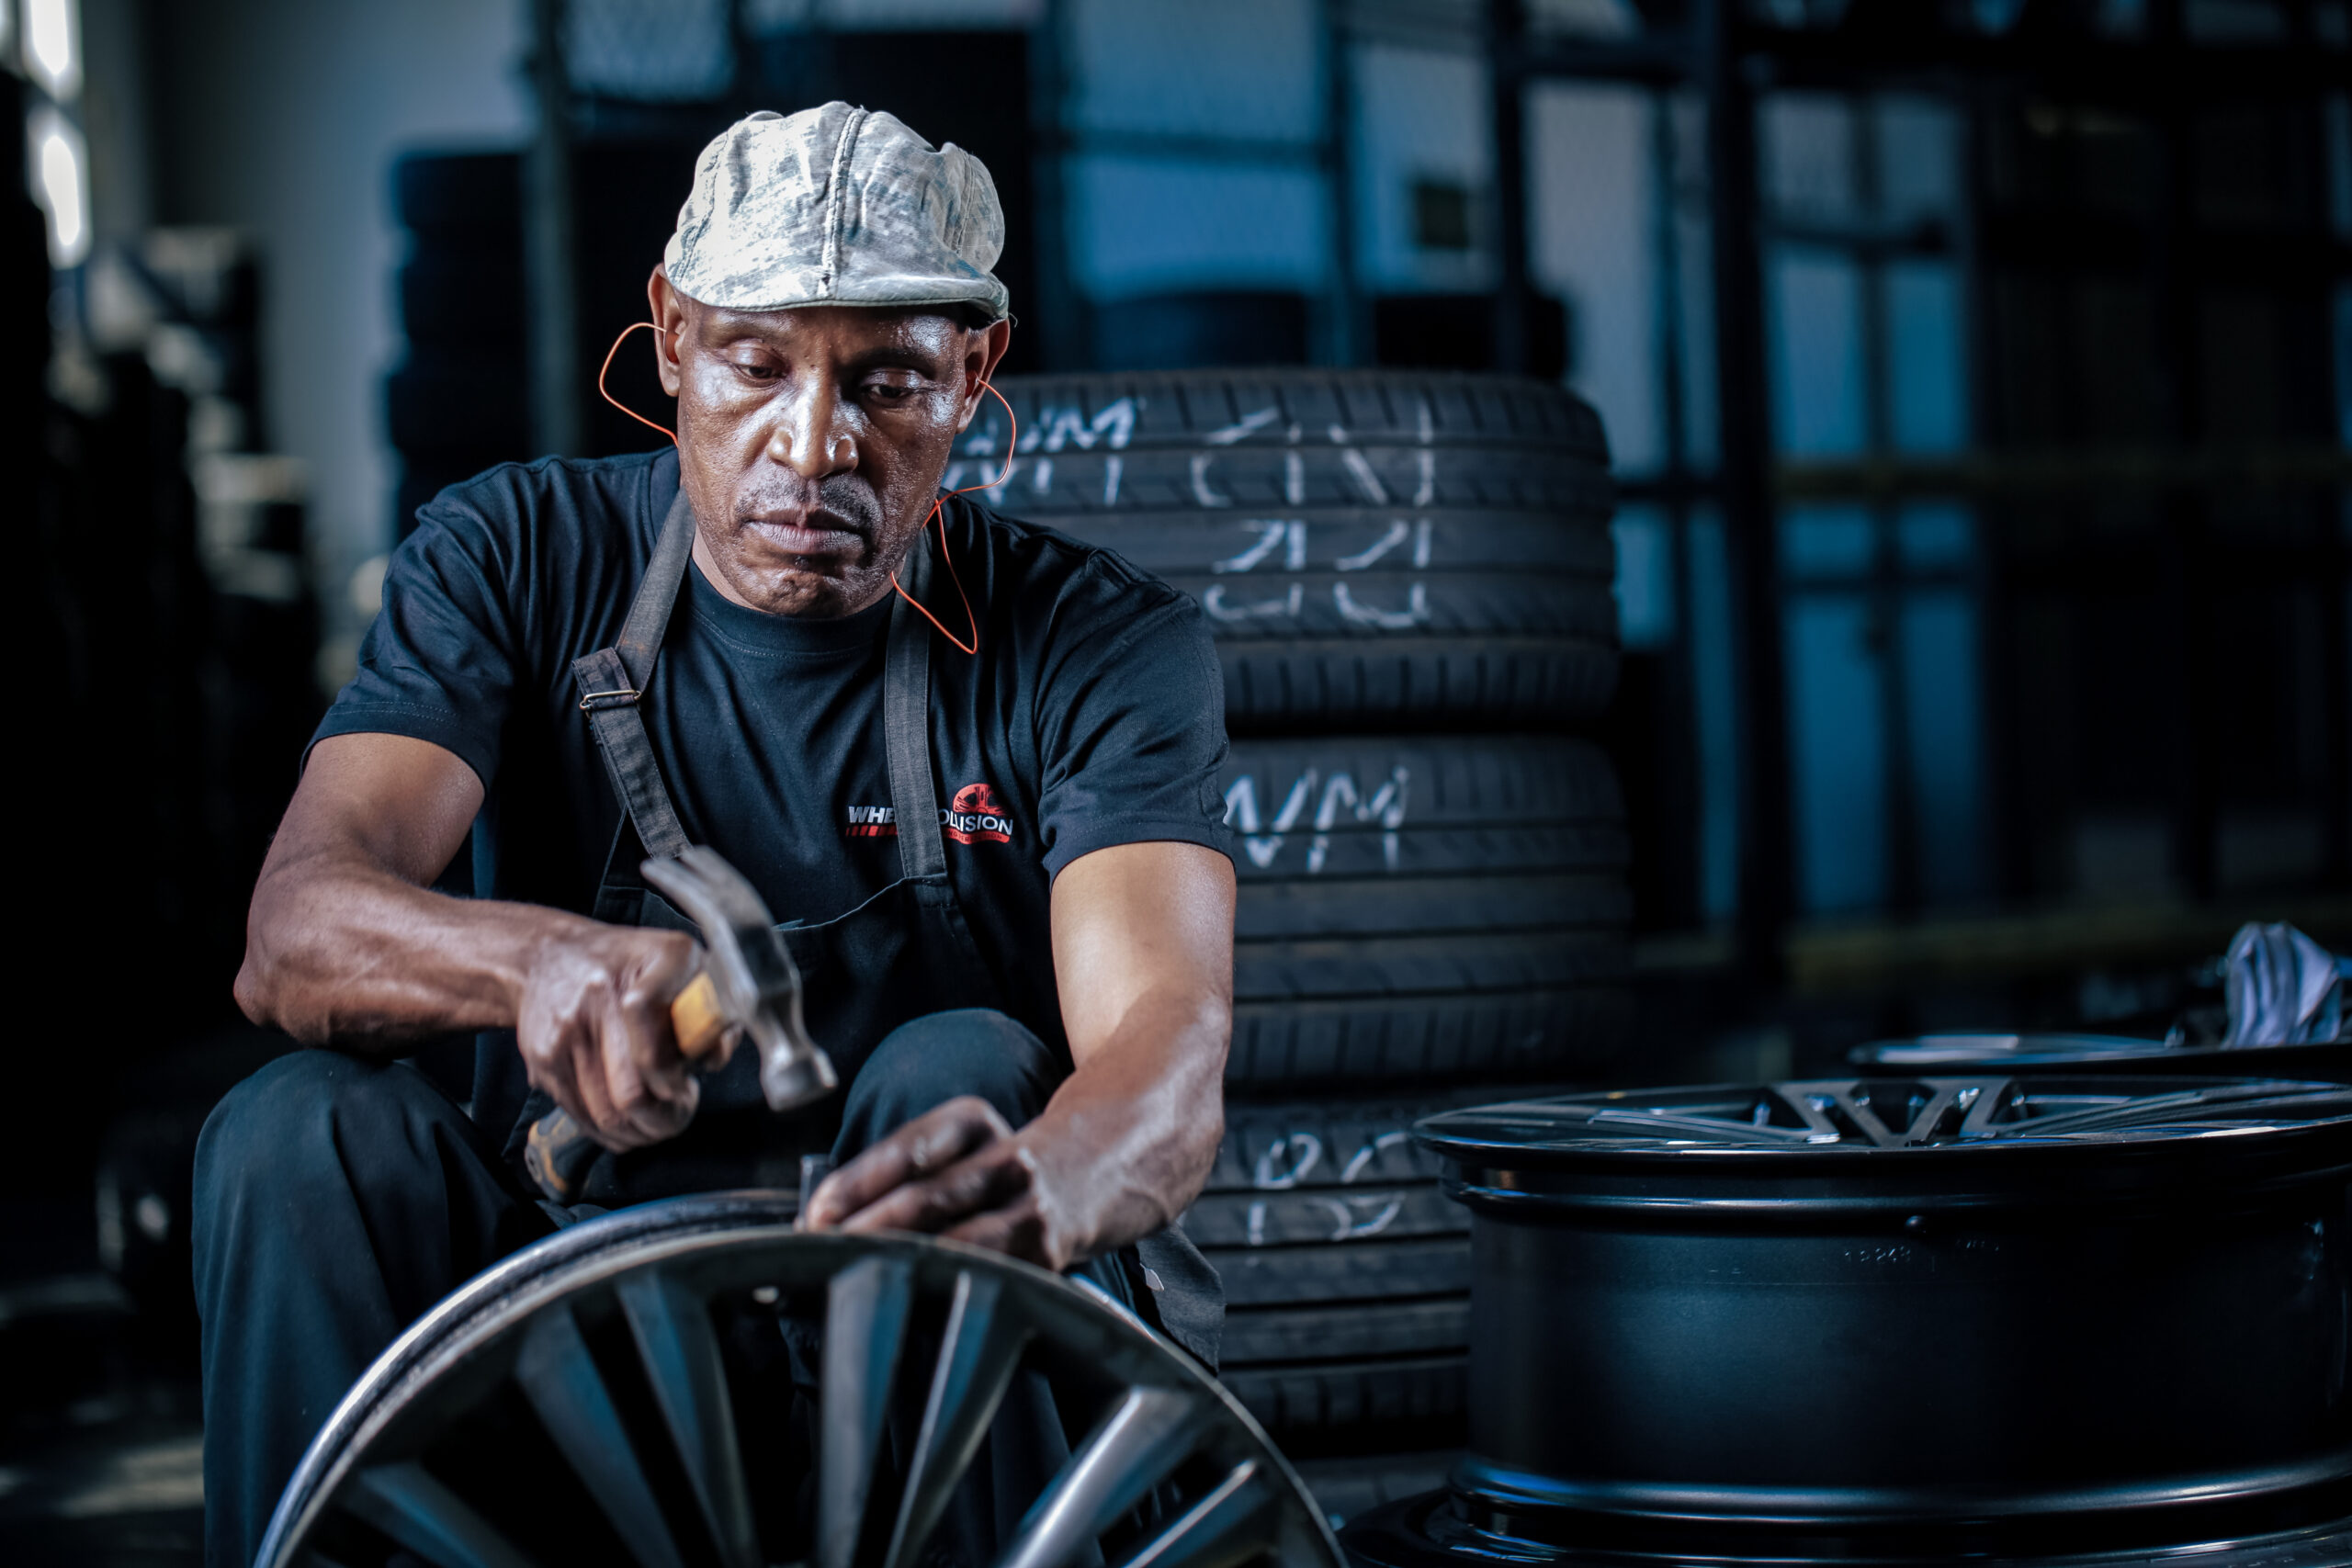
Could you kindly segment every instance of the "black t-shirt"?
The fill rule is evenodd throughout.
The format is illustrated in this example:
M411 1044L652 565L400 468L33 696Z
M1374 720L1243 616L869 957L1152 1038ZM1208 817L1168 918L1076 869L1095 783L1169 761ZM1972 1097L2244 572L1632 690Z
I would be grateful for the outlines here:
M927 606L960 636L967 630L958 581L979 626L977 657L933 635L929 726L940 807L983 818L946 836L950 881L1012 1015L1066 1055L1049 947L1050 879L1079 856L1119 843L1174 840L1229 850L1216 776L1226 748L1219 667L1195 604L1114 555L955 497L944 504L948 561L933 565ZM570 672L573 659L615 643L679 482L676 453L503 466L436 496L394 558L355 676L317 733L394 732L442 745L475 769L489 794L475 836L476 894L589 912L621 816ZM881 705L888 601L839 620L775 617L731 604L690 564L640 712L686 837L717 849L757 886L779 920L820 923L848 911L901 876L897 838L877 833L890 805ZM477 1117L502 1128L521 1101L520 1065L509 1046L477 1077Z

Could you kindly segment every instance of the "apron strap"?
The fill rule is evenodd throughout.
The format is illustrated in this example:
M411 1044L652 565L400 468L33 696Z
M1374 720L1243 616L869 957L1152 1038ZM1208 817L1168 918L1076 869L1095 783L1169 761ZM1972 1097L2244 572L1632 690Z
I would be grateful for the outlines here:
M664 523L617 643L573 661L572 672L603 760L627 815L602 882L609 887L618 875L634 884L634 856L626 855L622 840L632 826L644 857L673 858L690 847L655 758L639 705L664 637L691 556L696 528L683 484ZM944 875L945 863L928 723L931 626L903 596L893 601L886 649L884 713L889 785L904 875L911 880ZM928 529L919 536L901 570L909 595L921 600L931 580Z
M639 705L656 660L691 555L696 525L682 483L660 534L644 579L633 601L617 644L583 656L571 664L582 711L586 713L614 788L647 856L673 858L690 847L658 768Z
M917 879L943 875L945 863L928 726L928 682L932 628L909 600L923 598L930 577L929 529L923 530L901 567L907 592L893 600L885 667L884 713L889 784L904 877Z

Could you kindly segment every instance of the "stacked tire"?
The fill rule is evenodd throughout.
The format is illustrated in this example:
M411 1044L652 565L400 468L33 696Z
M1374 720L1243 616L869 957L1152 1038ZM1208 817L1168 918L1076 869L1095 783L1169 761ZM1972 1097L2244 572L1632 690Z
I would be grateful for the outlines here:
M1468 1224L1408 1134L1430 1111L1592 1077L1622 1050L1628 1034L1624 806L1607 755L1580 736L1613 693L1617 658L1608 455L1597 415L1566 390L1511 378L1421 372L1272 370L1011 378L958 446L948 486L985 484L992 506L1113 548L1196 598L1222 656L1231 753L1223 783L1240 878L1227 1134L1215 1176L1184 1223L1224 1276L1228 1301L1222 1372L1228 1385L1295 1455L1442 1448L1460 1432L1467 1328Z

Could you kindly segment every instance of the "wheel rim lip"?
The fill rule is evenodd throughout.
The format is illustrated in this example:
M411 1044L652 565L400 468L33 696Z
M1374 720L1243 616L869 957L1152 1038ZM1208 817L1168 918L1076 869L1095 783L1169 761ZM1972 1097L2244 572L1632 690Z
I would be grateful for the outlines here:
M1450 1486L1393 1499L1354 1516L1342 1532L1356 1562L1392 1568L1435 1568L1471 1563L1590 1565L1600 1568L1664 1568L1666 1564L1704 1564L1718 1568L1923 1568L1935 1562L1987 1562L1986 1558L1902 1551L1826 1551L1770 1548L1759 1553L1726 1551L1718 1543L1704 1549L1665 1552L1620 1545L1588 1547L1503 1533L1457 1515L1456 1528L1474 1544L1457 1544L1432 1527L1440 1511L1454 1504L1460 1495ZM2014 1568L2145 1568L2153 1562L2218 1562L2224 1568L2249 1568L2287 1560L2268 1555L2311 1543L2339 1548L2352 1538L2352 1519L2340 1517L2301 1526L2227 1532L2214 1539L2180 1540L2153 1547L2064 1547L2052 1553L2005 1553L1996 1560ZM2341 1555L2311 1561L2341 1562Z
M788 1229L798 1207L796 1196L779 1191L745 1190L659 1201L580 1222L526 1247L480 1273L437 1303L386 1348L343 1397L306 1450L278 1502L255 1562L274 1564L283 1554L284 1541L307 1536L319 1510L341 1485L363 1444L383 1423L390 1396L412 1381L421 1381L471 1352L496 1326L478 1326L469 1337L459 1325L492 1308L522 1301L517 1315L545 1303L522 1292L607 1244L633 1234L693 1241L731 1222L762 1221L761 1230ZM322 1472L313 1472L318 1461L340 1450L340 1456Z
M2026 1077L1985 1078L2044 1099L2080 1089L2098 1097L2142 1091L2151 1100L2228 1090L2173 1126L2139 1126L2128 1135L2003 1135L1905 1147L1860 1142L1754 1144L1604 1127L1600 1137L1583 1131L1594 1109L1625 1109L1672 1098L1712 1101L1767 1092L1766 1085L1565 1096L1442 1112L1416 1123L1415 1141L1442 1160L1442 1189L1486 1221L1543 1223L1577 1211L1604 1223L1758 1225L1930 1223L1929 1215L2227 1203L2352 1179L2352 1087L2287 1080ZM1859 1080L1894 1086L1969 1080L1921 1078Z
M2234 1470L2162 1476L2143 1481L2040 1489L1795 1486L1578 1481L1544 1475L1466 1455L1453 1474L1452 1491L1483 1507L1536 1513L1601 1515L1662 1527L1722 1526L1773 1530L1869 1532L1948 1529L1991 1521L2038 1520L2078 1524L2107 1517L2177 1515L2304 1494L2352 1478L2352 1444L2345 1444L2311 1458Z
M324 1506L338 1494L368 1444L401 1411L392 1396L457 1366L493 1338L563 1296L635 1269L670 1262L720 1247L787 1235L798 1200L786 1191L749 1190L692 1195L633 1206L567 1227L503 1259L446 1297L388 1347L346 1393L306 1450L275 1510L254 1562L273 1566L285 1557L288 1542L308 1540ZM1147 1337L1167 1352L1169 1364L1191 1387L1211 1397L1251 1438L1291 1493L1308 1503L1303 1509L1334 1564L1343 1562L1329 1525L1285 1457L1235 1396L1181 1350L1110 1298L1005 1254L933 1236L889 1231L857 1236L805 1237L854 1253L888 1250L909 1245L1023 1276L1065 1297L1065 1304Z
M1417 1143L1460 1167L1565 1168L1632 1160L1813 1166L1872 1155L1912 1162L2018 1158L2021 1156L2203 1145L2218 1137L2252 1142L2317 1133L2352 1136L2352 1087L2315 1081L2248 1077L2025 1077L1989 1075L1904 1075L1818 1081L1855 1089L1971 1086L1982 1094L2118 1099L2112 1112L2128 1113L2139 1100L2158 1122L2074 1130L2053 1117L2003 1122L1983 1134L1914 1145L1883 1145L1848 1135L1813 1140L1781 1122L1772 1141L1739 1135L1746 1123L1700 1113L1708 1105L1744 1100L1759 1104L1786 1091L1816 1087L1809 1081L1605 1091L1501 1102L1440 1112L1415 1123Z
M2352 1067L2352 1042L2324 1042L2234 1046L2173 1046L2143 1038L2061 1033L1982 1034L1955 1033L1894 1038L1871 1042L1854 1048L1845 1059L1860 1072L1998 1072L2034 1069L2199 1074L2240 1067L2286 1078L2314 1070L2327 1072Z

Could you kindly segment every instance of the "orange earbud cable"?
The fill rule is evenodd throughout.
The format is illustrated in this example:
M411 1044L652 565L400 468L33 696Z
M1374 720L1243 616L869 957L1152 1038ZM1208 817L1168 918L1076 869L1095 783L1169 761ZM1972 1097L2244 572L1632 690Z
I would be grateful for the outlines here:
M616 338L599 371L596 383L598 391L604 400L628 416L664 434L675 446L677 439L674 432L638 413L621 402L610 393L605 384L607 373L620 345L637 329L655 330L658 338L661 329L658 323L649 321L633 322Z
M961 651L976 656L978 649L977 620L948 549L943 508L945 496L936 499L926 526L934 519L938 522L942 554L965 608L971 638L969 645L959 639L923 605L905 591L894 570L889 577L893 589ZM631 323L615 339L597 375L597 390L604 400L630 418L659 432L677 446L676 433L639 414L613 396L606 386L606 376L622 343L637 329L661 331L657 322L639 321ZM1001 486L1012 475L1018 433L1017 417L1007 400L988 381L979 384L1005 408L1009 423L1005 468L995 479L948 492L954 495Z
M943 497L935 500L932 518L938 521L942 555L966 610L971 638L969 645L957 638L929 610L905 591L893 571L890 581L895 591L928 620L950 643L967 654L977 656L978 649L977 621L947 547ZM979 386L1004 405L1010 427L1006 446L1006 465L995 479L949 491L950 496L1001 486L1012 475L1018 433L1017 417L1007 400L989 382L982 381Z

